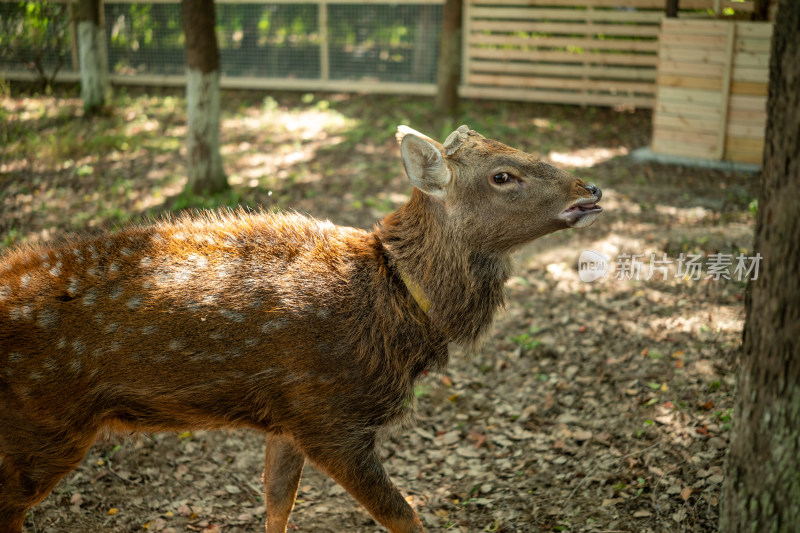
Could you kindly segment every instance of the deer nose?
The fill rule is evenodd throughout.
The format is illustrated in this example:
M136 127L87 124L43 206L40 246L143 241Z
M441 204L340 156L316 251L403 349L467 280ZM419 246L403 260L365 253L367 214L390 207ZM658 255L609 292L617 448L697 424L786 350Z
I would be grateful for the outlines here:
M590 184L582 185L582 187L593 195L597 197L596 200L599 201L602 197L602 192L596 185L589 183Z

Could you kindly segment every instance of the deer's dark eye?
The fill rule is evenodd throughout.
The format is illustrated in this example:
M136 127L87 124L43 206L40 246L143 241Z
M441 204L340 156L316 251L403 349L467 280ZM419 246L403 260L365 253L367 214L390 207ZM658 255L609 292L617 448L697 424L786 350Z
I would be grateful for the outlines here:
M503 184L509 182L512 178L512 176L507 172L503 172L496 174L492 177L492 181L496 184Z

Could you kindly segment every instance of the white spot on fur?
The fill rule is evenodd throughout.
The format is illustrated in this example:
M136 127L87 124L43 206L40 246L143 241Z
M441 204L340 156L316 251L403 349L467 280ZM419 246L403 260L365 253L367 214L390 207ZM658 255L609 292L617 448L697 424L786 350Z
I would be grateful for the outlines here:
M67 293L71 296L75 296L78 292L80 284L77 278L72 277L69 279L69 283L66 289Z
M263 323L260 330L264 333L271 333L281 329L285 327L289 324L289 320L284 318L280 318Z
M57 364L55 360L49 357L46 357L42 362L42 367L51 372L53 372L57 370Z
M126 305L129 309L133 310L138 309L141 305L142 301L142 297L140 296L135 296L129 300Z
M57 277L61 275L62 271L60 262L58 262L55 266L48 271L52 276Z
M97 296L97 289L92 286L87 292L83 298L83 302L85 306L91 306L95 304Z
M121 346L120 342L116 341L112 341L114 342L110 343L108 349L113 352L118 351L120 350Z
M66 347L67 342L66 338L62 337L61 337L58 342L57 344L58 348L62 349Z
M57 326L58 320L58 316L56 312L51 309L46 308L39 311L37 320L37 324L41 327L45 329L51 329Z
M83 367L83 363L78 359L73 359L70 364L70 368L73 372L77 374L81 371Z
M121 248L121 252L125 257L129 256L133 253L131 249L127 248L123 248L122 250Z
M191 254L186 258L190 261L196 262L196 264L200 267L205 267L207 266L209 262L207 258L203 256L200 256L196 254Z
M185 345L184 341L180 339L174 339L170 341L168 346L170 350L175 350L173 351L181 350Z
M22 275L20 279L20 283L22 287L26 286L30 283L31 279L31 275L26 273L27 274Z
M251 348L255 346L259 343L259 339L257 338L249 338L244 341L245 346L249 348Z
M42 378L42 374L39 372L31 372L30 376L30 380L33 381L38 381Z
M169 285L189 282L195 275L195 270L190 268L177 268L161 276L160 282L165 285Z
M78 339L77 339L72 342L72 348L76 353L81 354L85 352L86 348L86 344L82 341Z
M119 323L114 322L107 324L104 330L108 333L114 333L118 330L120 326Z
M19 308L11 308L9 312L9 315L10 319L14 321L19 320L20 316L21 316L21 312Z
M154 334L157 330L157 327L153 325L149 325L141 328L141 333L144 335L150 335Z
M113 288L109 294L109 298L113 300L117 300L122 294L124 290L121 286L117 286Z
M8 356L8 361L11 363L17 363L22 361L23 357L22 353L16 352L10 352Z
M32 306L28 305L23 305L21 308L21 316L27 320L30 320L32 316L32 310L33 312Z
M104 313L100 312L101 313L97 313L94 317L94 320L96 324L101 325L104 323Z
M246 316L243 314L236 311L220 308L219 313L225 318L231 321L235 322L240 323L244 322Z
M120 265L116 262L112 262L110 266L109 267L109 271L112 272L118 272L120 269Z
M100 274L99 270L97 266L93 266L86 270L88 274L94 277L98 277Z
M11 288L7 285L3 285L0 289L0 300L5 300L9 297L11 293Z
M203 305L214 305L216 302L216 297L213 295L207 295L203 297L202 302Z
M145 257L140 260L140 266L145 267L147 267L151 265L152 261L153 260L149 257Z

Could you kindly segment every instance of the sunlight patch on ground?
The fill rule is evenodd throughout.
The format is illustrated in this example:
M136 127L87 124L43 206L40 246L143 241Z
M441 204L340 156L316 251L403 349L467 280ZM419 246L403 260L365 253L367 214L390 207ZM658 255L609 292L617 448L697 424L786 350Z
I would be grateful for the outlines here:
M308 141L325 139L332 134L340 133L352 122L345 115L333 110L322 110L313 109L287 110L283 109L269 110L251 110L244 115L233 118L223 119L221 123L222 129L226 131L235 131L248 130L257 133L266 131L272 134L287 134L293 141Z
M627 155L629 150L625 147L610 148L608 147L589 147L567 152L551 152L544 158L556 164L565 166L571 168L588 168L609 160L615 157Z
M250 109L242 116L221 121L226 136L247 137L249 141L222 145L221 152L229 162L229 181L233 186L246 185L250 187L268 186L274 179L283 179L292 176L299 181L314 181L320 179L320 175L305 168L300 172L291 171L312 162L319 148L343 142L344 138L341 134L354 122L342 114L333 110L316 108L298 109L272 108L268 106L261 109Z

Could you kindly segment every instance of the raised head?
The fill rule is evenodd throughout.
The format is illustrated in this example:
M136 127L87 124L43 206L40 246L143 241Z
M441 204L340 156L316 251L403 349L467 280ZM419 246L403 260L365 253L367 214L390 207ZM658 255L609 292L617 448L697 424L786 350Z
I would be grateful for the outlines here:
M440 143L406 126L399 126L397 135L406 171L414 186L424 193L446 217L449 225L479 248L504 252L559 229L587 227L594 222L603 210L597 203L603 196L599 188L565 171L556 168L526 153L490 139L462 125Z

